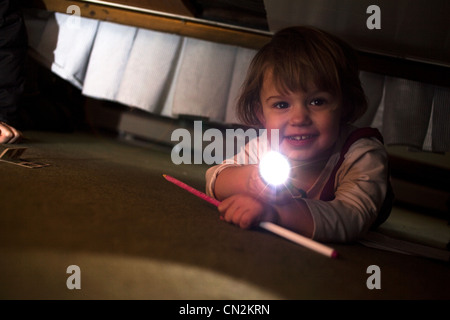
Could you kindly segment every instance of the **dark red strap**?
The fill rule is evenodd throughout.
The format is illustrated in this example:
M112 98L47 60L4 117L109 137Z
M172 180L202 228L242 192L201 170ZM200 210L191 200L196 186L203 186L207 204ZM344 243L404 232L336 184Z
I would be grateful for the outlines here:
M348 151L351 145L356 141L362 138L367 138L374 137L378 139L384 144L384 141L382 136L378 129L367 127L359 128L353 131L349 136L344 144L343 148L342 148L339 160L335 166L320 196L320 200L329 201L333 200L335 198L334 187L336 175L337 172L345 158L345 155Z

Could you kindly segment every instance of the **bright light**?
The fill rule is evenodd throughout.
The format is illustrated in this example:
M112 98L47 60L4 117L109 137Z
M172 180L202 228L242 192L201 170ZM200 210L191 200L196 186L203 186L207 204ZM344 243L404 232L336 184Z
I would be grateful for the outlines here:
M270 151L262 157L259 167L260 173L265 182L271 185L276 186L280 185L286 182L289 176L290 172L290 166L288 160L284 156L279 153L274 151Z

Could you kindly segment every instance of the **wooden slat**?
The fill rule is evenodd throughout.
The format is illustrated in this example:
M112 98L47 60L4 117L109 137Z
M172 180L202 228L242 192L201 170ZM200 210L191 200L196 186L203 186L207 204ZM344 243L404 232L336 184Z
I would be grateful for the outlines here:
M162 0L164 1L158 0L109 0L105 1L129 6L145 8L157 11L165 12L178 15L182 15L192 17L194 17L194 12L193 8L189 7L187 2L180 0Z
M434 64L409 60L401 58L391 57L384 55L359 51L360 68L366 71L394 77L402 78L425 83L445 87L450 87L450 67L442 66Z
M67 13L67 8L72 5L76 5L80 7L82 17L90 18L143 28L185 36L192 37L204 40L245 47L255 49L259 48L270 40L270 35L263 34L256 31L254 32L239 28L219 26L212 24L195 21L188 18L184 19L181 17L172 17L123 9L102 5L70 0L39 0L32 3L34 7L56 12Z

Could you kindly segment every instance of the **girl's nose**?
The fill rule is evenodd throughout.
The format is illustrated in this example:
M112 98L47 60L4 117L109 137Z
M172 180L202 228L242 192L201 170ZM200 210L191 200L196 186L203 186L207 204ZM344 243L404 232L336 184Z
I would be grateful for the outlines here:
M296 126L304 125L308 125L311 123L311 119L309 113L309 111L307 107L301 104L297 105L296 105L291 108L290 117L289 121L291 125L298 125Z

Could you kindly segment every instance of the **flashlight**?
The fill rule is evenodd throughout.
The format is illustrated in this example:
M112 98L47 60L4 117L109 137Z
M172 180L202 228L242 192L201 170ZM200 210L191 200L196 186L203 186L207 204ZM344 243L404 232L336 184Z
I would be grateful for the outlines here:
M290 174L290 165L286 157L278 152L274 151L270 151L262 157L259 166L259 171L261 176L265 182L274 187L278 186L285 183L288 179Z

